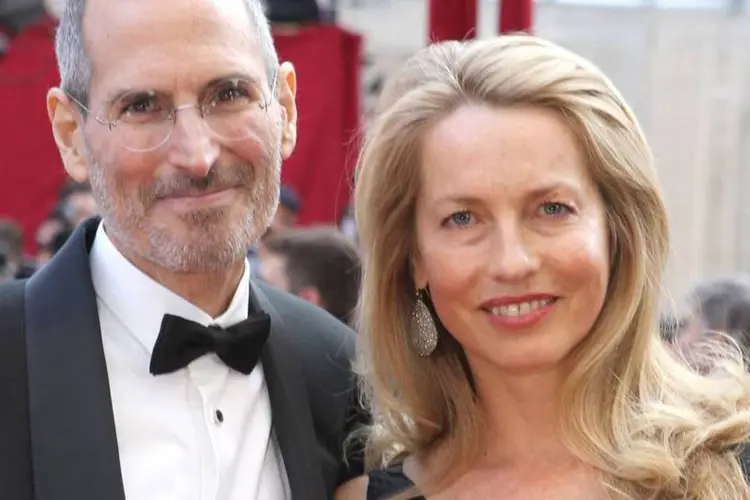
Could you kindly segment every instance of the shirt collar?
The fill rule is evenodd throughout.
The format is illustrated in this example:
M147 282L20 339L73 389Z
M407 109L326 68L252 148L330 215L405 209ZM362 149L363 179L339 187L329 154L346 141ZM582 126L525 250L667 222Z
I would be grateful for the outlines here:
M122 255L107 236L103 223L100 222L90 254L90 263L93 285L98 297L142 344L150 354L158 336L164 314L176 315L206 326L213 324L227 328L248 318L250 294L250 272L246 259L243 273L228 309L215 319L198 307L165 287L145 274Z

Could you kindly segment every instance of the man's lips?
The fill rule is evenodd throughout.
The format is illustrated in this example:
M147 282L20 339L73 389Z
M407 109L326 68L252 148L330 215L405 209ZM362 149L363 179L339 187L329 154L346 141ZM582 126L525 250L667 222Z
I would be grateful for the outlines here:
M186 192L174 194L161 200L165 203L178 211L188 211L203 208L226 205L232 202L237 192L236 188L231 187L219 190L210 190L199 192Z

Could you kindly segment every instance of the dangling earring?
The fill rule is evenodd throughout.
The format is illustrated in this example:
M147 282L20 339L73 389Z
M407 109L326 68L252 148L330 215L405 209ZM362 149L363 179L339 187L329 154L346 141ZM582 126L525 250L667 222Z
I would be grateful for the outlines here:
M424 290L417 290L415 300L412 311L410 324L412 345L418 354L422 357L430 356L436 348L438 341L438 331L431 313L424 300L423 296Z

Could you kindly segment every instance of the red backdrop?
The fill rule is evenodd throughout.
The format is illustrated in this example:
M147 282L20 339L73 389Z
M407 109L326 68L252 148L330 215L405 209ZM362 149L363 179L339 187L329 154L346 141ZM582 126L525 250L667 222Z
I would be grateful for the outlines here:
M349 202L352 172L358 150L359 106L359 79L362 37L333 26L303 28L292 34L275 34L275 42L280 59L294 63L298 76L297 104L299 112L298 143L294 153L286 162L282 174L283 180L298 190L302 205L299 223L336 222Z
M360 37L336 27L308 27L291 34L279 34L275 37L280 58L295 63L298 75L299 137L296 152L284 166L282 178L299 192L302 204L301 223L334 222L349 201L351 168L357 145L355 141L358 124L358 79L361 42ZM0 68L0 217L11 217L21 222L26 234L27 250L33 251L34 230L54 206L59 189L66 179L57 149L52 138L46 112L45 97L47 90L59 82L53 51L53 21L46 20L16 37Z
M471 39L476 37L477 13L477 0L429 0L429 32L428 37L430 42ZM498 27L499 33L517 32L521 31L529 33L532 28L532 20L533 0L498 0L500 4Z
M13 40L9 51L0 65L0 157L0 217L10 217L19 221L25 230L27 249L31 249L33 245L34 229L46 216L53 206L60 186L64 183L65 175L56 146L52 137L47 116L45 98L48 89L59 82L53 47L53 37L54 23L48 19L40 24L27 30Z

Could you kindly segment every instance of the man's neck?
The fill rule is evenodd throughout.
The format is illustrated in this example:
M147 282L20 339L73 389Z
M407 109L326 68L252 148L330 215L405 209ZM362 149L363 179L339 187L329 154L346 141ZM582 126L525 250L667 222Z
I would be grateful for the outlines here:
M244 271L245 263L244 259L237 261L228 268L213 272L191 273L176 272L158 265L120 245L115 240L111 241L122 255L141 271L152 279L202 310L213 318L217 317L227 310L234 296Z
M142 271L171 291L193 304L214 318L218 317L227 310L236 291L244 270L244 261L234 263L230 269L212 273L176 273L159 268L151 272L143 267L138 266Z

